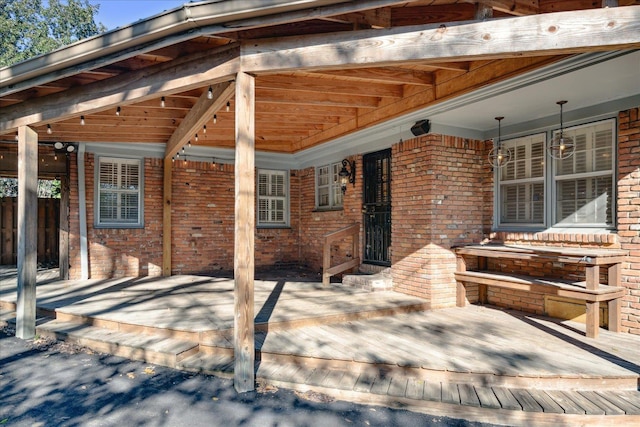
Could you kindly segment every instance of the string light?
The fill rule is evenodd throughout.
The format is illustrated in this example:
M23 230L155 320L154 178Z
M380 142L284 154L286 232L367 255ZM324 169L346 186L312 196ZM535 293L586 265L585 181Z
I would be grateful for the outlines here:
M226 105L226 112L229 112L230 110L230 101L228 101Z
M182 151L183 156L185 152L185 148L183 145L182 150Z
M52 129L50 124L47 124L47 134L52 134Z
M188 147L191 148L191 140L189 140L188 143Z
M172 156L172 163L175 163L175 156Z
M163 97L165 96L161 97L161 104L160 104L163 109L165 106L165 97Z
M116 110L116 116L120 116L121 112L121 108L119 105Z
M180 159L178 158L180 158L180 154L178 151L176 154L176 158Z
M207 128L206 123L203 127L203 134L206 134L207 130Z
M85 124L85 120L84 116L81 116L80 123L83 127Z
M213 93L211 85L208 90L207 97L207 98L211 100L212 98L213 100Z
M199 138L198 139L198 134L195 134L195 142L198 142Z
M217 116L218 115L214 114L213 119L213 123L216 124L217 122Z

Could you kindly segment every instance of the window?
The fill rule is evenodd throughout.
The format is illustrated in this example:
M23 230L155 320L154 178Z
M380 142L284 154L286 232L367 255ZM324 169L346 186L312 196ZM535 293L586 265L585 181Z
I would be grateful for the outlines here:
M544 225L544 158L545 134L539 134L505 142L504 146L512 152L512 160L499 170L500 214L500 225L515 224Z
M134 228L143 226L142 212L142 163L140 159L130 159L99 157L96 174L97 189L96 204L96 227Z
M341 163L333 163L333 164L322 166L316 168L316 207L319 209L330 209L341 208L343 204L343 195L341 189L340 178L338 174L342 167Z
M577 148L571 157L561 160L554 160L547 156L545 133L504 141L503 145L512 151L512 161L496 171L497 188L496 207L498 222L498 227L513 228L541 228L546 226L579 227L594 227L603 228L613 226L614 215L613 210L615 134L615 119L564 129L565 135L573 138Z
M286 171L266 170L258 170L258 226L287 226L289 221L288 208L288 175Z
M573 156L555 162L555 198L556 204L555 223L563 225L600 226L613 226L613 212L614 134L614 119L609 121L566 129L564 134L574 138L575 150Z

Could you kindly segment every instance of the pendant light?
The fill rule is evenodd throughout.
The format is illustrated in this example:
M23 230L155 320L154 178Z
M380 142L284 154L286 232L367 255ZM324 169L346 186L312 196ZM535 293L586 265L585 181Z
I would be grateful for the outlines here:
M511 151L507 148L503 147L501 139L501 121L505 118L501 116L494 119L498 121L498 128L499 132L497 142L495 142L493 147L488 156L489 163L494 167L501 167L505 165L510 161L512 156Z
M575 144L573 138L564 136L563 121L563 105L567 103L566 99L556 103L560 106L560 131L554 137L548 148L549 157L560 160L568 158L572 156L575 150Z

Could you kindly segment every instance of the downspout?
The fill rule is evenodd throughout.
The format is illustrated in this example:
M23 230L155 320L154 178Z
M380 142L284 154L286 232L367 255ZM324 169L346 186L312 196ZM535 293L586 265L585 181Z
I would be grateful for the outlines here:
M85 176L85 148L84 144L79 144L79 148L77 156L78 180L79 215L80 250L81 270L81 279L86 281L89 277L88 258L87 232L86 211L86 199Z

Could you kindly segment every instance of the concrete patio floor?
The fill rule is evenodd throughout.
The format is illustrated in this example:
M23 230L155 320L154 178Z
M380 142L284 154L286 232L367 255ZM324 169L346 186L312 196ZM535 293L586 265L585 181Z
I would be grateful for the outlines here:
M554 424L640 424L640 337L601 330L598 339L586 338L584 324L530 315L521 312L481 306L428 310L424 300L393 292L370 292L334 284L325 289L313 274L284 272L276 276L258 275L255 283L256 373L259 380L300 390L316 390L342 398L427 411L459 417L463 411L470 418L480 421L525 425L529 422ZM229 376L233 375L233 279L220 277L190 276L112 280L57 281L54 272L40 272L38 281L36 306L50 319L43 319L38 333L49 333L109 352L185 369ZM11 318L16 296L16 283L10 269L0 270L0 304L5 318ZM153 356L167 349L173 351L172 358Z

